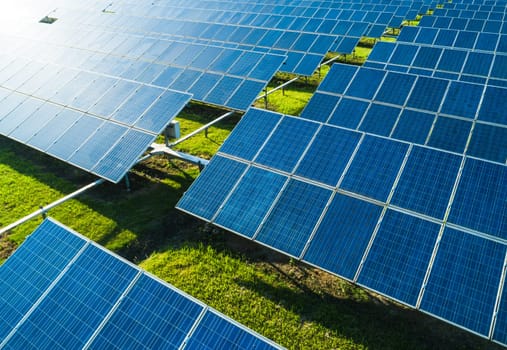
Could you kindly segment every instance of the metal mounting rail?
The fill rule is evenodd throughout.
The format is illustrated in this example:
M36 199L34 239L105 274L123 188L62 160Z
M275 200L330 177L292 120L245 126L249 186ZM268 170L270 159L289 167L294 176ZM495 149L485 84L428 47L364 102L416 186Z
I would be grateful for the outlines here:
M0 229L0 238L9 231L21 225L22 224L39 216L44 216L49 210L54 208L99 185L105 182L105 180L101 178L61 198L47 205L42 207L38 210L28 215L5 227ZM150 153L140 158L136 164L148 159L154 155Z
M187 135L171 143L167 143L167 147L173 147L185 141L203 131L207 129L215 124L220 121L231 116L236 112L232 111L228 112L221 116L215 119L209 123L204 125Z
M151 145L152 150L149 155L160 155L164 154L172 158L176 158L193 164L198 165L201 170L209 163L209 160L181 152L176 151L165 145L161 144L155 144L155 143Z

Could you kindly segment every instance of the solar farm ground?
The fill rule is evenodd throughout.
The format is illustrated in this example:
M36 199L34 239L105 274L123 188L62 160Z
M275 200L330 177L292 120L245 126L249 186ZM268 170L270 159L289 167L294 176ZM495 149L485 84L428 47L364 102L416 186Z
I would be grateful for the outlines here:
M312 268L226 232L208 226L197 220L174 209L175 204L199 173L197 168L178 161L169 161L161 157L155 157L134 168L130 175L131 191L121 185L104 184L86 194L51 211L51 216L139 265L143 268L283 346L293 349L444 349L497 348L494 344L416 311L400 306L319 270ZM0 226L4 226L50 202L94 180L92 176L2 137L0 143ZM316 88L318 76L305 82L300 82L268 97L268 107L281 112L298 115ZM223 142L239 119L234 117L211 127L206 137L202 134L180 145L178 149L209 159ZM223 112L200 105L191 105L179 117L183 134L208 122ZM0 241L0 264L39 223L40 219L22 225Z

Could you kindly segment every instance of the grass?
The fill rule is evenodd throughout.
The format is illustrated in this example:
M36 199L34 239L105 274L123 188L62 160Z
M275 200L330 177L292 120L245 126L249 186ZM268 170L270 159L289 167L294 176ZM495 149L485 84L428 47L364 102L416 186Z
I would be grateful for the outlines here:
M198 169L176 160L154 157L133 169L130 174L131 192L122 185L104 184L52 210L49 215L111 249L147 270L238 321L283 345L292 349L440 349L496 348L493 344L418 312L404 308L317 269L312 268L246 240L205 224L174 209L175 204L198 174ZM92 181L94 177L0 136L0 226L4 226ZM299 115L319 83L319 76L315 75L306 82L298 81L285 90L268 96L269 107L280 112ZM207 137L202 134L179 145L176 149L206 158L211 158L240 118L233 116L210 128ZM178 116L183 136L225 112L193 103ZM6 237L0 239L0 264L42 220L38 218L15 229ZM290 75L279 74L271 85L290 79ZM321 77L325 75L329 67L323 66Z

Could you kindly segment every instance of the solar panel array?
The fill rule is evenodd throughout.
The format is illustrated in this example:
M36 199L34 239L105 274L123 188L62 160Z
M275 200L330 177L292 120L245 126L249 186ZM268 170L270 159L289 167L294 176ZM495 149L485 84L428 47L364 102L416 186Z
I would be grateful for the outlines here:
M252 103L285 60L285 56L171 40L155 35L150 37L110 31L72 23L65 16L50 26L32 18L21 18L14 29L4 31L0 36L0 44L3 48L0 60L0 134L27 145L113 182L119 182L160 133L191 99L239 110L246 110ZM66 2L63 8L70 7L70 13L79 13L83 5ZM91 18L98 18L105 13L96 10L104 4L97 3L89 8L95 11Z
M2 55L0 59L0 134L44 152L78 167L114 182L118 182L172 119L177 115L190 99L191 95L79 70L12 56Z
M502 87L507 87L507 72L505 68L507 61L507 55L497 54L489 52L474 51L452 48L415 45L417 44L380 42L374 48L364 66L393 71L436 77L451 80L456 80Z
M302 113L302 117L331 125L335 125L369 133L458 153L506 164L507 159L507 120L505 116L507 89L502 87L486 86L482 84L457 81L400 72L335 64Z
M76 11L60 9L56 12L72 23L71 28L77 23L83 23L87 28L95 27L118 33L133 33L144 36L154 36L205 44L284 55L288 58L280 70L303 75L311 75L320 63L327 52L352 53L360 38L364 36L379 38L389 26L398 28L405 17L415 17L419 13L427 11L428 7L420 3L389 4L314 2L293 2L284 5L278 4L251 2L207 1L192 3L174 0L161 3L149 1L133 2L126 1L114 2L104 9L108 16L83 16Z
M507 346L507 293L505 288L507 255L507 122L505 115L507 96L507 62L505 52L505 1L491 2L485 5L478 1L447 4L433 16L423 16L418 27L403 27L397 42L377 42L364 67L334 64L299 118L251 108L246 114L205 170L178 203L178 208L209 222L351 281L407 305Z
M251 108L201 175L178 203L178 208L224 228L330 272L410 306L448 321L485 337L491 336L500 343L506 343L507 301L502 293L504 283L507 237L507 167L500 164L386 138L323 123Z
M154 277L51 219L46 219L0 268L0 346L4 349L113 349L184 349L275 349L280 347L164 282Z

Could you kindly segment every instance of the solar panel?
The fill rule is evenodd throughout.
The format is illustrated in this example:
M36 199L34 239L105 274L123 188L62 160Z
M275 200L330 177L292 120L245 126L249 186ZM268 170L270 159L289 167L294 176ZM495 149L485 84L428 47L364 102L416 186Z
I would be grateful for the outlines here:
M363 266L360 271L357 281L360 284L411 306L416 306L420 291L439 231L439 225L397 212L388 210L384 217L376 234Z
M3 100L0 112L0 134L22 142L29 146L39 149L48 154L113 182L118 182L166 126L190 100L190 95L151 87L151 95L142 94L144 87L138 84L138 89L112 115L112 120L108 114L112 109L102 108L92 109L96 112L102 112L102 115L85 112L92 107L89 101L79 109L77 104L83 104L85 99L78 99L79 95L69 100L70 106L65 106L61 97L45 101L44 97L35 92L33 96L27 96L22 93L12 92ZM117 174L111 176L106 169L94 169L98 163L104 161L122 139L134 131L143 134L144 145L124 153L120 163L117 163ZM100 100L98 95L86 93L86 100ZM116 89L118 93L126 95L122 89ZM113 85L108 85L108 89L113 89ZM70 97L69 90L65 90ZM114 97L110 102L114 104ZM128 91L132 91L131 85Z
M47 218L0 268L3 287L0 291L2 348L34 348L43 349L66 348L178 348L182 346L215 349L231 346L238 349L274 349L280 347L248 329L116 256L53 220Z
M442 236L421 303L421 309L485 336L489 335L490 329L506 251L505 245L476 236L470 235L458 230L447 228ZM446 284L449 288L445 288Z

